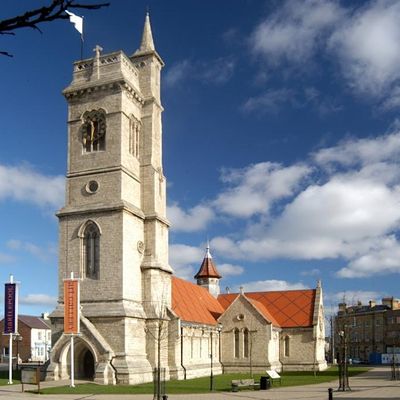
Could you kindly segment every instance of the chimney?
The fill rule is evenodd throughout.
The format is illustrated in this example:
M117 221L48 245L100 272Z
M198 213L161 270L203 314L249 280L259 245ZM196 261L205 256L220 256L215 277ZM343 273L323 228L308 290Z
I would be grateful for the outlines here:
M382 298L382 305L384 305L391 309L392 309L393 303L393 297L384 297L386 298Z
M400 303L399 305L400 300L396 298L393 298L392 301L392 306L393 304L392 308L395 309L399 309L400 307Z
M376 306L376 301L374 300L370 300L369 303L369 307L372 308Z
M345 312L346 310L346 303L340 303L338 304L339 312Z

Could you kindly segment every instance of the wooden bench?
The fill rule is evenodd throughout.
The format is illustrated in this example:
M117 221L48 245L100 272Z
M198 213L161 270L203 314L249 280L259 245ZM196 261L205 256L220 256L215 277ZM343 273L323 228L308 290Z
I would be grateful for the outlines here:
M266 372L268 376L271 380L271 381L273 385L274 381L279 381L279 382L281 386L281 376L274 370L267 370Z
M239 380L232 380L231 383L232 388L232 392L238 392L239 388L242 387L251 387L254 389L258 388L259 390L260 384L259 382L255 382L254 379L241 379Z

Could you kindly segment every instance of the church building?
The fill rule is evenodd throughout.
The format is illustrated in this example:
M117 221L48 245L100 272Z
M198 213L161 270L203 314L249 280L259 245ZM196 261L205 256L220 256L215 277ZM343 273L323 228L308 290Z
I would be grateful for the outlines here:
M221 294L219 288L220 276L208 248L196 277L197 285L176 277L168 260L168 238L169 222L166 215L166 184L162 164L162 105L160 95L160 77L164 62L155 48L149 18L147 14L140 48L130 56L121 51L102 55L100 46L96 46L94 58L75 62L72 82L63 92L68 104L68 157L65 205L57 214L59 221L59 294L58 305L51 315L53 345L46 379L66 379L70 373L70 338L63 333L64 300L63 295L63 280L73 274L80 279L80 334L74 340L74 376L106 384L134 384L153 380L154 367L166 368L166 378L181 379L233 371L262 371L266 369L287 370L324 369L324 325L322 291L320 283L313 290L304 290Z

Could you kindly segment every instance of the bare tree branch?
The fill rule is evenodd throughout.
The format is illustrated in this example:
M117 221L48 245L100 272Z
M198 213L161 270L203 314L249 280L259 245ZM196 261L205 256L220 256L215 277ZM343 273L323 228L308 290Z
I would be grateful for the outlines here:
M23 14L4 20L0 20L0 35L14 35L14 31L21 28L29 28L42 32L38 26L38 24L49 22L60 19L68 19L69 17L64 11L68 9L83 9L94 10L109 6L110 3L106 3L88 4L77 2L74 0L52 0L50 5L28 11ZM12 56L8 52L0 51L0 55Z

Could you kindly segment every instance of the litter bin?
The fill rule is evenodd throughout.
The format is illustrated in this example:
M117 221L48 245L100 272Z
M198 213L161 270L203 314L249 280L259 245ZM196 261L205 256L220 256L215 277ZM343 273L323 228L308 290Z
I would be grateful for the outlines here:
M260 390L266 390L270 388L271 387L271 383L269 377L267 376L261 376L260 379Z

